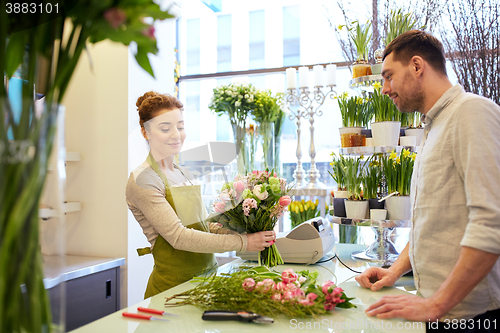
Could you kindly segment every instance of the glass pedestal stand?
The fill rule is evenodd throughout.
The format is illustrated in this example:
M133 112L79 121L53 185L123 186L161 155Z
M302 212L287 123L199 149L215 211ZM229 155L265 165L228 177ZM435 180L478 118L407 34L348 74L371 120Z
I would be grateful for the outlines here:
M350 255L353 259L366 261L371 263L375 266L391 266L397 258L399 254L394 244L390 239L391 233L397 228L410 228L411 220L382 220L360 219L353 219L334 216L327 216L327 219L332 223L336 223L342 225L360 226L365 227L370 227L375 233L376 240L368 246L367 250L354 252Z

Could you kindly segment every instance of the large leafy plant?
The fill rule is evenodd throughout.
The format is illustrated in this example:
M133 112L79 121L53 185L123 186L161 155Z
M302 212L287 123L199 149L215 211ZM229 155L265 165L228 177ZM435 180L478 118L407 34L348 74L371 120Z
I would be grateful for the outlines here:
M137 45L136 59L141 67L153 75L147 55L158 51L154 34L153 21L173 17L150 0L82 0L58 1L57 13L53 4L51 13L39 10L35 14L13 9L9 13L7 0L0 0L0 71L5 77L5 82L15 75L23 80L21 97L9 100L6 85L0 86L0 173L0 332L48 332L52 328L49 302L43 283L42 261L38 241L38 204L47 172L48 158L51 152L58 109L57 105L62 101L70 80L82 53L89 43L95 43L107 39L127 45L134 41ZM35 107L34 92L41 92L46 96L43 105ZM44 1L41 6L47 9L48 2Z

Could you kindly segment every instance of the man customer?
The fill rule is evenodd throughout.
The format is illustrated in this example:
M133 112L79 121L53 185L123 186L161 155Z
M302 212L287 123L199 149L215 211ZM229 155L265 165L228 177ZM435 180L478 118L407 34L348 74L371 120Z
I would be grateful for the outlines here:
M385 319L398 317L414 321L439 321L440 327L454 319L466 320L469 325L464 327L473 331L486 320L500 317L500 111L500 107L489 99L465 92L460 85L453 86L446 73L446 62L441 42L425 31L412 30L397 37L385 48L382 72L384 82L382 91L390 97L401 112L420 112L425 126L424 137L418 152L413 173L411 193L413 222L409 242L394 264L388 269L371 267L355 278L362 287L376 291L385 286L391 286L404 274L412 269L418 295L385 296L366 310L367 315Z

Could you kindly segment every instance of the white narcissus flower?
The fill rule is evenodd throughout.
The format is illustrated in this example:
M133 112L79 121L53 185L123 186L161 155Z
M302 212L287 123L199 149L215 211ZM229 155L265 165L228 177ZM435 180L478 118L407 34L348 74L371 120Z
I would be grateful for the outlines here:
M264 200L268 197L268 193L265 189L262 193L262 185L256 185L253 190L253 194L260 200Z

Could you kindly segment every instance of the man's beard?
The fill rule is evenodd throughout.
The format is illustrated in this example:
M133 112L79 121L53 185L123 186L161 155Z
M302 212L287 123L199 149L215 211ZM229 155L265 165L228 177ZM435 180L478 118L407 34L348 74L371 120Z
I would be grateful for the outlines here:
M405 113L411 113L417 111L422 111L425 99L422 87L412 78L411 74L407 72L405 75L403 82L403 96L398 93L399 103L399 107L397 104L398 111Z

